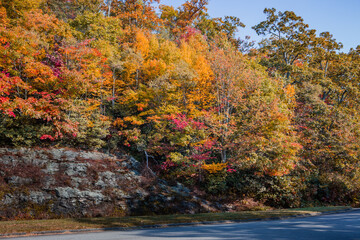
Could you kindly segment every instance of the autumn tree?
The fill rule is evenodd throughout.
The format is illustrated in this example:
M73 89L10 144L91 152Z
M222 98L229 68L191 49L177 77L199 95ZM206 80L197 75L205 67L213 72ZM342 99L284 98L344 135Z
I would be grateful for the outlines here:
M69 21L67 20L75 19L78 15L82 15L88 12L95 13L99 13L104 5L104 1L100 0L42 0L43 3L41 7L45 11L49 13L55 14L58 18L64 21Z
M206 14L208 0L189 0L176 9L172 6L162 5L160 6L161 14L161 18L164 22L164 26L168 28L176 37L185 31L187 27L191 27L196 21Z
M107 7L107 12L108 16L115 16L121 20L125 29L137 28L150 30L154 30L158 29L159 25L159 19L152 4L155 2L159 2L159 0L129 0L125 1L117 0L113 0L111 1L106 1Z
M145 170L170 180L184 183L214 197L221 196L228 200L241 199L243 195L273 206L292 207L314 203L314 199L320 203L356 203L359 198L359 155L360 123L359 106L360 46L348 53L340 52L342 45L328 31L316 35L301 17L290 11L278 12L273 8L265 9L266 20L253 27L257 33L265 37L258 49L248 50L253 46L249 39L242 40L236 32L245 25L236 17L212 18L207 12L208 0L187 0L178 8L161 4L158 13L155 7L161 1L151 0L2 0L0 6L0 144L16 146L66 146L115 152L125 152L144 162Z

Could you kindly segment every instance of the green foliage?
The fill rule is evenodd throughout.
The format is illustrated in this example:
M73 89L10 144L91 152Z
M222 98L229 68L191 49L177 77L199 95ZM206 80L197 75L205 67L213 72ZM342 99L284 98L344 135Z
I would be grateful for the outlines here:
M302 197L301 192L303 184L297 176L290 175L286 176L263 176L255 173L257 171L249 170L241 170L228 175L226 179L227 185L230 191L236 196L251 198L270 206L277 207L291 208L300 206Z
M69 114L69 119L73 122L77 122L77 131L73 135L71 139L66 139L66 142L62 143L70 146L74 146L82 148L97 149L104 147L106 143L105 140L106 137L109 133L110 122L108 118L107 118L101 114L99 109L92 111L89 103L82 102L78 103L74 102L74 108L77 109Z
M226 191L227 193L228 188L227 184L225 180L225 176L221 174L213 174L206 178L205 188L206 190L209 194L218 195L223 195Z
M0 144L3 146L13 146L17 147L26 146L42 145L43 144L40 140L40 137L46 134L52 133L51 126L47 126L44 121L31 119L24 117L19 117L15 119L8 116L2 116L1 118L0 133L1 131L0 138Z

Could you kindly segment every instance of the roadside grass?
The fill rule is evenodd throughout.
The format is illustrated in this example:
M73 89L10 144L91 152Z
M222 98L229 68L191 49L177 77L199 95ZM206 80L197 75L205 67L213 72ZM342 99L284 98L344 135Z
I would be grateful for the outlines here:
M48 231L71 230L82 229L130 227L167 224L180 223L190 223L214 221L231 220L248 221L256 219L269 219L279 217L288 217L301 214L315 214L325 212L330 212L351 209L351 207L314 207L310 208L288 209L275 210L257 211L226 212L224 213L212 213L177 215L135 216L107 218L94 218L72 219L31 220L1 221L0 224L0 234L30 233L35 232Z

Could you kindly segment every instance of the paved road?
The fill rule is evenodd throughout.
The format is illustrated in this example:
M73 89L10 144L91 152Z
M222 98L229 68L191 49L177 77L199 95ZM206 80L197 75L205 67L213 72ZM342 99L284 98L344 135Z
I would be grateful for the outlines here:
M161 240L165 239L176 240L188 240L192 239L197 240L212 239L216 240L221 239L258 240L266 239L287 240L298 240L303 239L309 240L313 239L320 240L360 240L360 210L345 213L312 217L283 220L266 221L230 224L178 227L156 229L151 229L128 231L109 231L105 232L65 235L46 236L15 238L21 240L31 240L35 239L40 240L112 240Z

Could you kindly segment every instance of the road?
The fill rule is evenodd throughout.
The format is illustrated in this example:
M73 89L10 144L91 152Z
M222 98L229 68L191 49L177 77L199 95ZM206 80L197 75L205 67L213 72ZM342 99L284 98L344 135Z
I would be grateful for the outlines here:
M309 240L313 239L320 240L360 240L360 210L356 210L350 212L337 214L316 216L314 217L298 218L283 220L261 221L255 222L209 225L148 229L128 231L109 231L93 233L86 233L66 235L43 236L15 238L21 240L101 240L156 240L166 239L177 240L201 240L235 239L244 240L266 240L270 239L283 240L300 240L304 239Z

